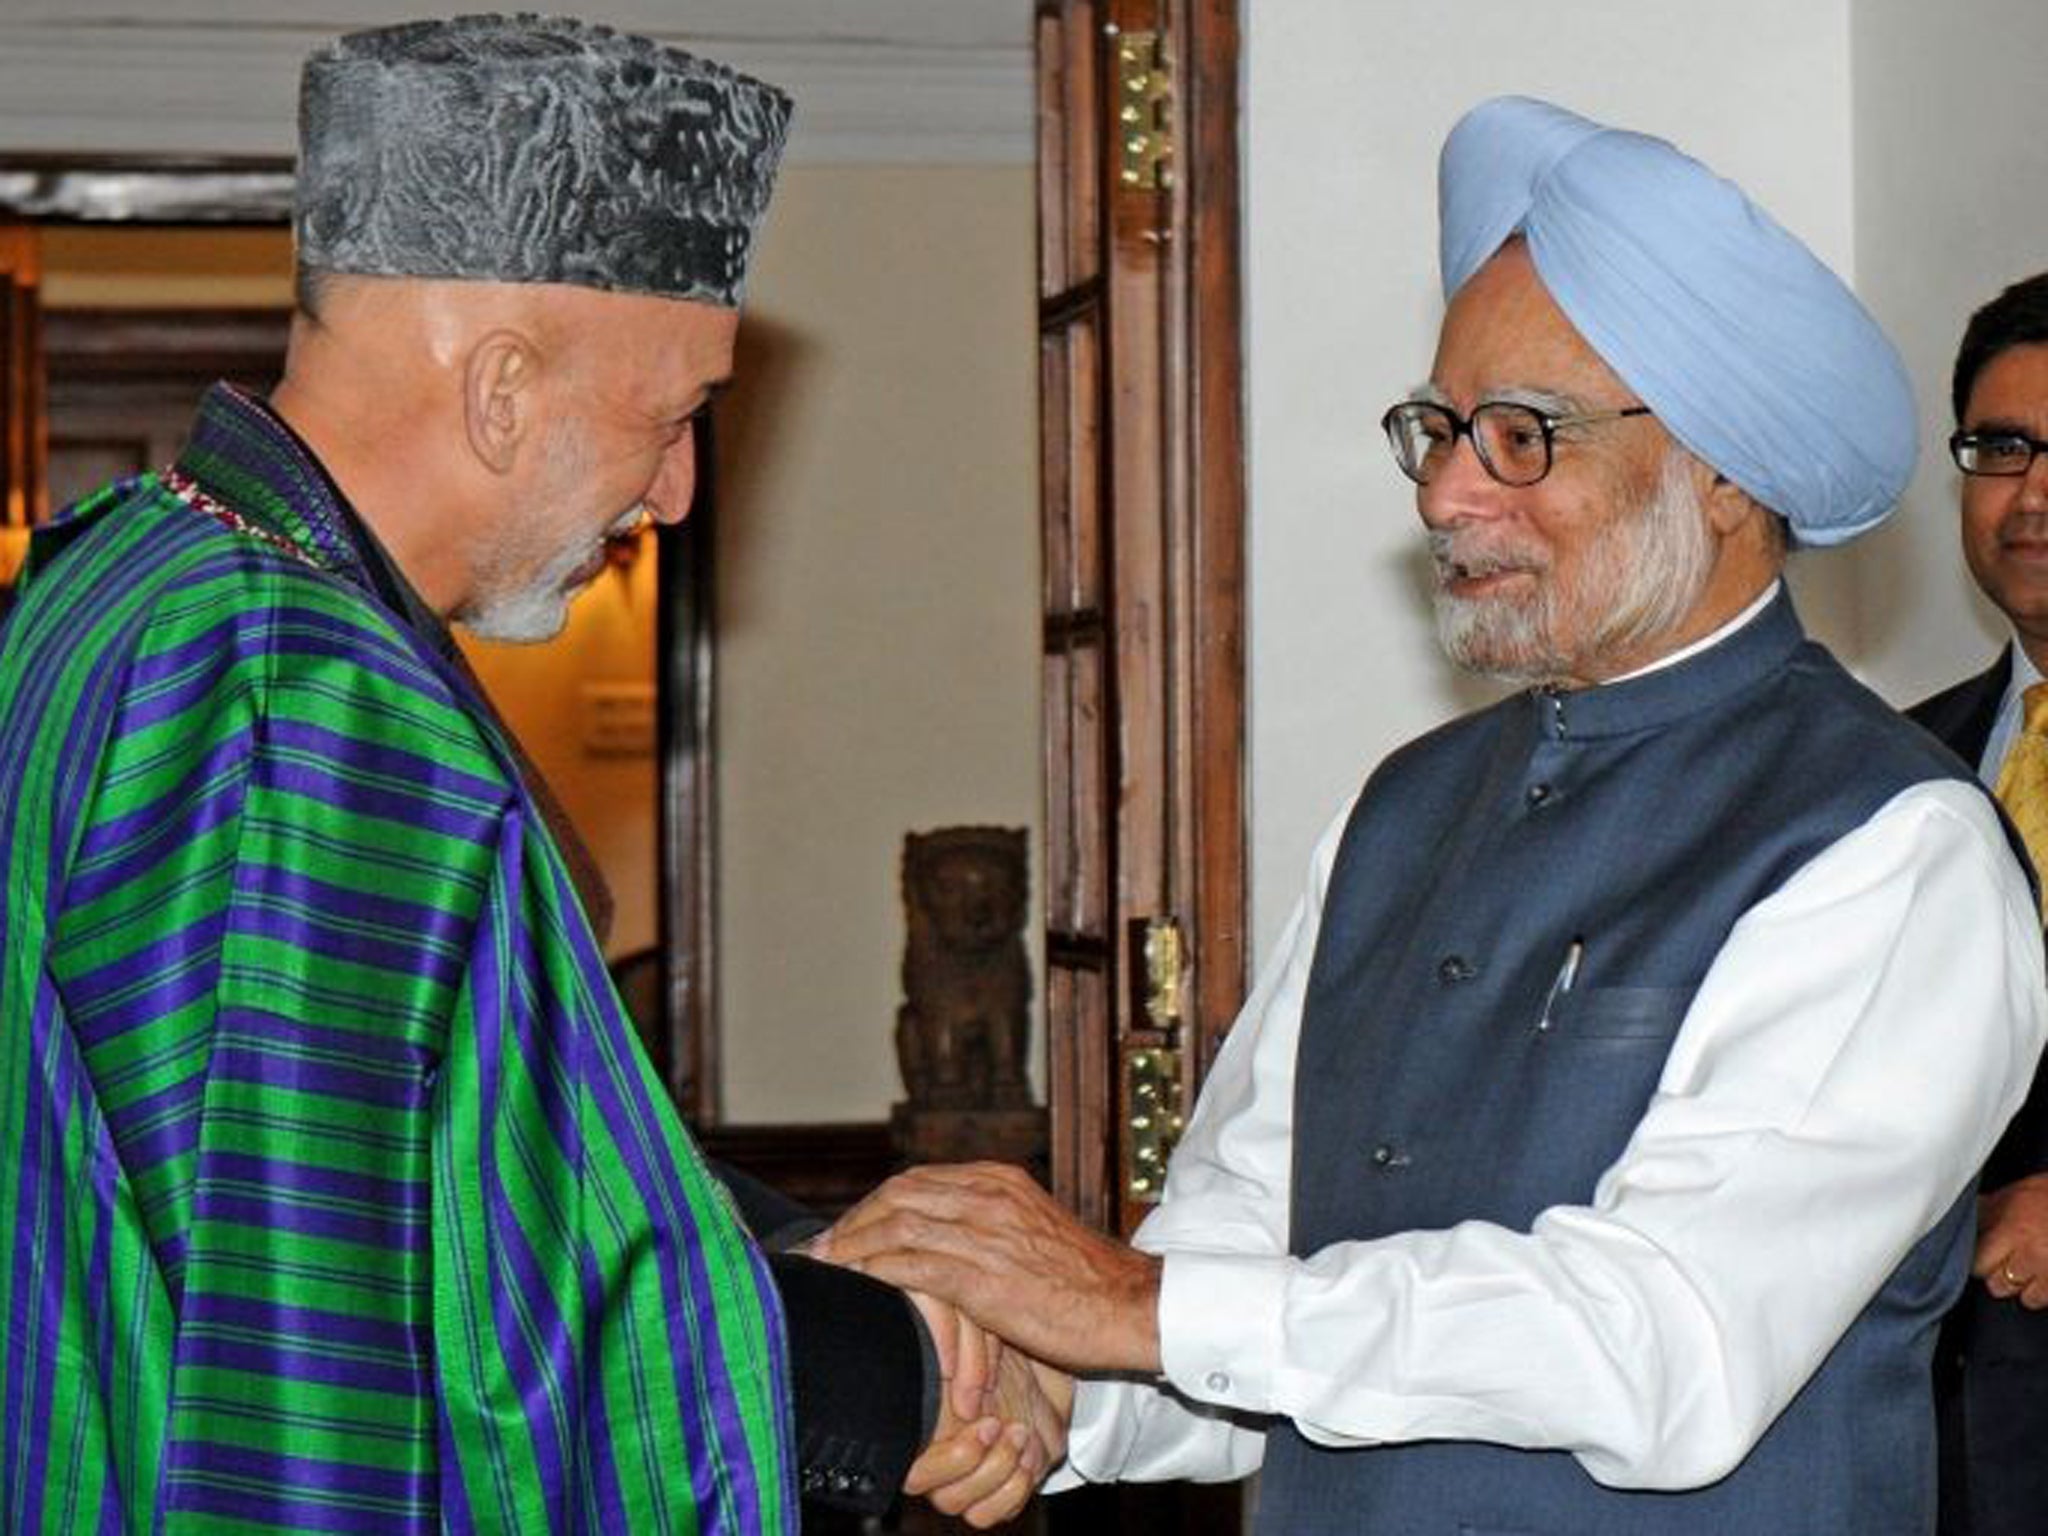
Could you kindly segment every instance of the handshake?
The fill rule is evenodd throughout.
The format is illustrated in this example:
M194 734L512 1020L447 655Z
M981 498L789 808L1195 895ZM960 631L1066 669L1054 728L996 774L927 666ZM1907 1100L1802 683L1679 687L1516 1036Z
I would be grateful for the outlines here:
M918 1168L890 1180L799 1250L818 1260L850 1267L909 1292L936 1346L945 1387L937 1427L906 1479L904 1490L981 1529L1012 1519L1064 1456L1075 1388L1073 1372L1159 1370L1156 1312L1160 1261L1076 1221L1019 1168L986 1163Z

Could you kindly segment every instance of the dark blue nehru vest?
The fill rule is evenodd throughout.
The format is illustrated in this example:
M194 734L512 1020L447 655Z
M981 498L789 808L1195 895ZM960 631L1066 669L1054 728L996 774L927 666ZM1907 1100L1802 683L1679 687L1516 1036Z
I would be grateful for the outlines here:
M1548 1206L1586 1203L1643 1114L1685 1010L1735 921L1907 786L1934 779L1974 780L1958 760L1868 692L1804 634L1784 595L1754 621L1704 653L1643 678L1583 692L1523 694L1410 743L1377 770L1348 824L1333 870L1304 1010L1296 1093L1291 1250L1306 1256L1334 1242L1482 1220L1525 1231ZM1917 1536L1934 1528L1934 1433L1929 1380L1933 1330L1964 1280L1969 1232L1965 1200L1916 1245L1748 1458L1713 1486L1683 1493L1610 1491L1566 1455L1457 1442L1324 1450L1281 1423L1268 1436L1258 1525L1273 1536L1361 1533L1382 1536ZM1557 1000L1546 1032L1534 1028L1573 941L1584 943L1576 985Z

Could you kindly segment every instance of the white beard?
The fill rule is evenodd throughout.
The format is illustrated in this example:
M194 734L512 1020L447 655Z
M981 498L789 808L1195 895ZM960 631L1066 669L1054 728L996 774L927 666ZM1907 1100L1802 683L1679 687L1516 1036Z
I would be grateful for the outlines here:
M597 552L587 547L568 547L526 586L501 596L482 598L458 617L475 636L490 642L533 643L554 638L566 625L569 605L581 586L571 587L571 579Z
M559 537L555 524L560 506L574 499L587 474L588 456L579 440L563 432L549 438L545 451L539 491L517 504L505 520L503 537L480 564L474 579L475 596L453 616L479 638L496 642L529 643L551 640L566 626L569 606L590 578L577 579L586 568L602 560L605 538L630 529L643 515L637 504L597 538L575 542L548 553ZM521 581L518 572L537 572Z
M1559 581L1544 547L1486 546L1479 531L1435 530L1428 541L1439 578L1434 597L1440 644L1455 665L1509 683L1532 684L1588 675L1588 664L1606 656L1629 652L1675 627L1694 608L1712 573L1713 551L1702 504L1691 477L1689 456L1676 449L1666 457L1658 483L1634 515L1614 520L1586 550L1575 581ZM1459 598L1444 585L1454 570L1472 576L1509 568L1534 572L1534 591L1517 597Z

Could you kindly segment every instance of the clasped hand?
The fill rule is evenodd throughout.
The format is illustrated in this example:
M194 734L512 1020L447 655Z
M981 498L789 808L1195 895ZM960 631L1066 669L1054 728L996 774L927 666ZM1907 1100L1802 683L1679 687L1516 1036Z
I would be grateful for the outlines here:
M931 1445L913 1468L905 1491L926 1494L938 1508L980 1526L1010 1519L1063 1454L1074 1385L1065 1370L1156 1372L1160 1365L1156 1316L1160 1260L1095 1231L1072 1217L1019 1168L984 1163L914 1169L884 1184L807 1247L815 1257L855 1268L910 1292L924 1310L948 1376L947 1409Z
M928 1445L908 1473L903 1492L927 1498L940 1512L961 1517L978 1529L1013 1519L1064 1454L1074 1383L1065 1373L1026 1356L946 1302L911 1291L938 1352L943 1385L940 1415Z

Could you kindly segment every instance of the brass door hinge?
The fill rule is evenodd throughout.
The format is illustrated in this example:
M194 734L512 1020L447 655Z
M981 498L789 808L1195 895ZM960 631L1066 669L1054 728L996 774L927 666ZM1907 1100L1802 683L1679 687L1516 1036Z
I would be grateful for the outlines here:
M1180 1057L1178 1050L1147 1048L1130 1051L1125 1058L1125 1104L1127 1120L1126 1193L1134 1203L1156 1203L1161 1196L1167 1164L1183 1127Z
M1163 1045L1129 1050L1125 1057L1123 1104L1126 1118L1126 1193L1133 1202L1150 1203L1159 1200L1168 1162L1183 1125L1181 1055L1175 1044L1184 1017L1187 956L1181 928L1173 918L1154 918L1144 922L1133 935L1142 980L1142 1024L1166 1036Z
M1143 954L1145 980L1144 1009L1151 1027L1170 1032L1180 1025L1184 1012L1183 991L1185 956L1181 930L1176 920L1155 918L1147 921L1144 931Z
M1119 146L1119 185L1132 190L1159 190L1173 186L1172 148L1174 91L1172 70L1159 32L1129 31L1118 34L1114 42L1117 69L1116 135Z

